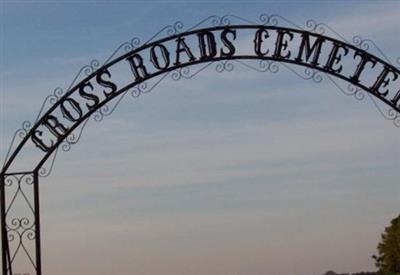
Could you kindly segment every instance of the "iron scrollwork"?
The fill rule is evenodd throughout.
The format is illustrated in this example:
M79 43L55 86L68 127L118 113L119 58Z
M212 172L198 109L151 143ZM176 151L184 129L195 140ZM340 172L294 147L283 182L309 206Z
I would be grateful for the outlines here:
M32 173L18 173L16 174L10 174L2 175L2 181L4 188L3 193L6 198L2 203L2 207L4 207L4 212L2 218L3 225L2 230L3 237L6 239L6 252L3 256L3 271L6 274L19 274L21 267L28 269L32 274L41 272L40 252L37 246L40 242L38 199L38 176ZM20 274L29 274L24 269Z
M360 100L370 98L374 105L385 119L393 121L395 126L400 127L400 106L393 104L394 99L388 99L356 81L347 78L331 68L318 67L315 63L303 62L301 58L295 59L286 58L278 52L271 56L261 53L235 54L232 50L233 38L238 30L269 32L274 31L283 35L287 34L292 35L309 36L364 53L371 51L375 52L374 58L393 72L400 74L400 58L392 63L374 41L356 36L350 42L327 24L308 19L303 27L278 14L263 14L256 20L251 20L230 14L225 16L212 15L189 27L185 27L180 21L162 28L143 43L141 39L136 37L119 45L113 53L102 63L95 59L81 69L66 89L56 88L44 101L34 122L24 121L21 128L14 133L0 176L1 203L3 275L30 274L25 271L16 270L15 261L22 255L31 269L31 274L41 275L40 235L38 185L39 177L46 177L50 175L59 151L69 151L80 139L86 126L93 120L99 122L113 113L128 93L134 98L150 92L168 77L174 81L191 79L208 68L213 67L216 73L230 73L238 66L261 73L277 73L283 69L289 71L302 79L320 83L327 79L344 94ZM193 36L207 36L212 45L212 35L230 32L231 38L224 37L227 53L201 56L201 58L192 58L190 48L183 41ZM10 172L10 167L24 146L33 140L34 145L45 152L28 172ZM111 68L120 63L128 61L135 79L118 90L113 86ZM156 48L163 53L164 64L159 64L157 60L151 60L159 70L154 73L147 72L141 53ZM166 58L171 52L164 45L172 41L180 41L175 52L186 52L190 61L182 62L178 59L174 62ZM89 93L84 88L93 89L91 82L94 78L99 85L110 90L101 98ZM40 140L42 133L39 128L45 124L53 129L54 139L48 144ZM77 94L86 99L90 104L85 114L80 108ZM13 212L16 203L26 211L22 214ZM69 119L70 126L66 127L62 123ZM70 112L75 111L79 118L73 117ZM69 107L62 106L67 103Z

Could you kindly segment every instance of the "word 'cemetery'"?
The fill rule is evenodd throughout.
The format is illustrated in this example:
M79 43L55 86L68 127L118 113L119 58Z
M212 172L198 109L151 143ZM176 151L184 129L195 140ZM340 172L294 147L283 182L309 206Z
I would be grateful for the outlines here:
M76 126L109 100L146 80L166 72L172 71L188 65L231 59L253 59L291 63L325 72L347 81L367 91L386 103L396 110L400 110L400 85L396 88L396 82L400 73L398 69L364 51L353 46L325 36L304 31L279 27L241 26L226 26L194 31L172 36L152 43L146 44L107 64L73 88L55 105L48 112L32 130L31 140L38 148L47 153L51 152L66 135L73 131ZM131 75L126 83L121 83L113 79L113 69L118 72L125 70ZM246 53L238 45L247 49Z

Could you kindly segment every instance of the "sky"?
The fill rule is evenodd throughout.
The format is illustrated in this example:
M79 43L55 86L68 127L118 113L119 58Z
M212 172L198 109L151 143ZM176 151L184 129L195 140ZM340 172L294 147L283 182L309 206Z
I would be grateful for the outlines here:
M231 72L218 73L212 68L205 70L192 79L177 81L168 78L150 93L134 98L127 95L112 115L99 123L90 120L80 140L69 152L58 153L52 174L40 180L43 264L44 274L104 274L229 275L320 275L331 269L342 273L375 270L372 258L384 228L400 212L400 187L398 183L398 168L400 164L400 129L381 116L368 96L362 101L343 94L326 78L319 84L304 80L282 67L278 74L259 73L238 66ZM198 2L176 1L2 1L0 5L0 158L4 158L14 132L24 120L34 120L45 97L57 87L67 88L79 69L93 59L106 60L119 45L133 37L148 38L166 25L181 21L189 28L210 15L233 14L256 21L261 13L279 14L301 26L309 19L326 23L350 41L355 34L373 40L391 61L398 57L398 34L400 3L393 1L207 1Z

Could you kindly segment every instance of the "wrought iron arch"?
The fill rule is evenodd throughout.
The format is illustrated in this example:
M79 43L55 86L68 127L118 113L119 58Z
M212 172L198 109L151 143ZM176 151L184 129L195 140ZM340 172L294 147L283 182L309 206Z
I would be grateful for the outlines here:
M102 65L96 60L82 68L67 90L58 88L46 98L34 123L24 122L21 129L17 130L12 141L0 174L1 222L3 275L22 274L42 274L41 261L39 201L39 177L47 177L51 172L58 150L69 151L72 145L78 142L83 130L91 117L97 121L102 121L103 117L111 114L129 90L134 97L150 91L169 75L175 80L190 79L214 63L217 72L231 71L236 64L260 72L278 73L281 66L302 78L319 83L325 78L332 82L344 94L354 96L361 101L367 94L384 118L393 121L395 126L400 127L400 80L400 71L397 66L393 65L373 41L356 36L351 43L327 25L309 20L304 28L279 15L261 15L257 22L245 19L234 15L210 16L192 27L185 29L181 22L166 26L143 44L136 38L119 46L114 52ZM36 148L38 158L24 170L14 170L13 165L26 148ZM17 198L21 198L29 215L11 215ZM15 263L16 257L23 257L32 267L31 271L18 271ZM125 68L131 75L127 83L120 83L113 79L113 75L117 74ZM252 47L243 53L236 43L240 35ZM344 89L339 81L347 83ZM345 72L346 65L352 73ZM368 51L376 50L375 54Z

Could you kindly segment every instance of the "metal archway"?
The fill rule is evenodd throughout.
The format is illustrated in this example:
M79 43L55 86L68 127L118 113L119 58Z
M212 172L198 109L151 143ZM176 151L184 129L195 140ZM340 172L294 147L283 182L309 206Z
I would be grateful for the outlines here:
M262 15L257 23L232 15L222 17L212 16L185 30L181 22L164 28L142 45L138 39L122 44L101 67L99 62L95 61L82 69L71 85L65 92L59 88L51 95L47 97L34 123L24 122L22 129L18 130L13 140L0 176L1 204L1 222L3 275L31 272L38 275L42 274L41 262L39 198L39 177L48 176L59 148L66 151L78 141L90 117L99 120L112 113L125 94L130 90L134 96L150 91L169 74L175 80L192 77L211 65L215 63L217 72L231 71L236 63L256 71L276 73L281 65L304 79L321 82L324 76L343 92L361 99L368 95L385 118L393 121L396 126L400 126L400 70L395 66L376 48L381 57L368 51L372 45L377 46L371 41L355 37L351 43L325 24L308 21L305 29L278 15ZM19 157L32 149L37 157L23 169L13 167ZM31 271L19 271L15 263L18 257L23 257L31 267ZM22 207L29 213L21 214L13 214L18 197L22 202ZM127 79L117 80L114 75L129 73ZM338 81L346 83L348 88L342 88ZM238 41L247 46L239 47ZM305 68L303 72L299 72L298 68ZM194 73L188 68L195 68ZM46 161L51 163L46 167Z

